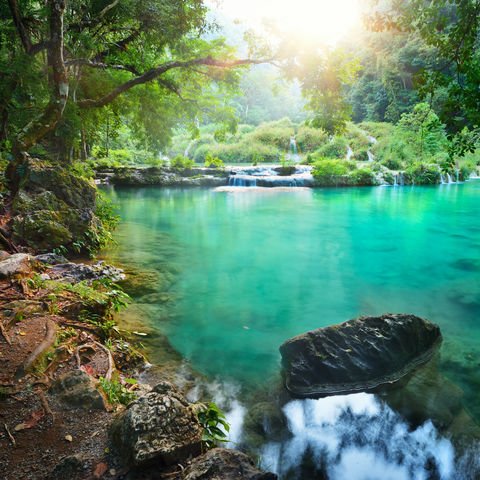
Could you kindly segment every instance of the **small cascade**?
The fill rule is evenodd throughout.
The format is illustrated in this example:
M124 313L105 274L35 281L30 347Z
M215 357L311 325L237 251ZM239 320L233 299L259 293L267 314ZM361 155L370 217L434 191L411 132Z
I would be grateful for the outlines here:
M191 148L197 141L197 139L192 139L189 143L186 149L185 148L184 156L188 158L189 152Z
M289 148L290 152L294 155L297 155L297 145L296 140L294 136L292 136L291 138L290 136L290 141Z
M469 176L468 178L471 180L472 179L478 179L480 178L477 173L476 171L472 171Z
M308 165L297 165L291 175L282 175L282 166L263 165L252 167L231 167L231 171L228 180L228 186L233 187L312 187L315 183L311 173L312 167Z
M377 143L377 139L374 137L367 135L366 136L367 140L368 139L371 144L375 144Z
M457 168L456 173L456 183L459 183L459 171Z
M444 173L440 173L440 182L441 184L445 184L446 183L445 180L445 178L443 174Z
M246 175L234 175L230 176L228 181L229 186L238 187L256 187L257 185L257 180L255 177Z
M370 150L368 150L367 153L368 157L368 161L371 162L374 160L374 156Z
M450 174L448 173L446 174L447 178L447 182L448 184L453 183L454 183Z
M350 160L350 159L354 154L353 150L352 150L349 145L346 156L346 160Z
M394 175L394 186L403 186L405 185L404 178L404 172L399 172Z

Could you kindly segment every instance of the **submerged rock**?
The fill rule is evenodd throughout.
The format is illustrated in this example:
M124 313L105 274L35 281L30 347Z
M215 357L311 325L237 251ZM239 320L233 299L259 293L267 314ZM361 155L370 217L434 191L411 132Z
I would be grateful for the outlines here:
M259 447L264 444L269 440L278 440L284 437L288 431L286 418L280 406L269 402L262 402L254 405L249 409L245 417L243 427L243 435L248 445L252 445Z
M203 430L193 409L184 397L176 391L166 381L156 386L152 392L148 393L129 405L128 409L119 415L110 426L109 433L113 443L124 457L127 462L137 466L144 466L155 462L159 462L167 465L181 463L201 453L201 446Z
M278 478L275 474L267 472L263 472L256 468L250 458L241 452L222 448L215 448L196 458L188 465L182 475L182 480L256 480L275 480Z
M288 340L280 348L286 388L294 395L308 397L370 390L385 384L390 384L405 376L419 365L426 362L432 355L441 341L441 334L438 325L413 315L405 314L385 314L378 317L360 317L343 323L311 331Z
M64 403L68 405L89 410L106 410L104 398L96 388L96 381L91 375L81 370L75 370L61 376L54 382L50 388L50 392L58 395L60 400Z

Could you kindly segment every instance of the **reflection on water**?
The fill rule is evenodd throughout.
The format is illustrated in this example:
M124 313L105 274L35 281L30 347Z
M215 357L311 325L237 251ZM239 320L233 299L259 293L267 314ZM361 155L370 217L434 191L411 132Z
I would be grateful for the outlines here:
M371 188L271 191L234 191L154 189L120 189L109 191L124 221L118 237L119 249L108 254L113 261L155 271L161 276L161 287L150 293L140 292L135 296L147 318L139 319L158 331L157 337L151 335L149 344L153 359L162 357L167 341L200 371L212 378L230 381L250 390L263 387L279 370L278 347L285 339L306 331L346 320L363 314L374 315L386 312L416 313L440 324L444 338L441 368L444 374L465 392L464 402L470 412L480 419L480 403L478 399L480 344L480 249L479 207L480 181L437 187ZM397 464L396 473L382 478L431 478L421 470L435 471L438 478L448 474L448 446L428 423L412 432L386 407L369 399L367 413L356 414L357 419L367 418L365 427L375 428L382 441L360 445L358 439L350 443L340 427L354 407L346 406L333 422L307 428L340 443L341 450L319 443L317 448L310 437L297 433L285 444L270 443L264 454L285 468L289 461L289 445L306 445L311 458L328 459L330 478L348 478L348 465L367 465L390 473ZM292 406L304 423L313 421L317 405L328 406L328 402L310 403L303 401ZM394 433L400 447L396 450L388 438ZM425 442L426 438L434 447L434 455ZM289 419L289 425L294 430L296 423ZM307 404L312 413L303 411ZM374 406L381 412L372 414Z

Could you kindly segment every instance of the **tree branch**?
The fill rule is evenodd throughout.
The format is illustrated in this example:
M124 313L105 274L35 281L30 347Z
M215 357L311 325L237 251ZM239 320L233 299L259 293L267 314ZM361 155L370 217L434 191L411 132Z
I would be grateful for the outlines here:
M147 83L157 78L172 69L190 67L196 65L203 65L222 68L230 68L241 65L266 63L272 60L265 60L244 59L227 62L213 59L212 57L205 57L182 62L183 61L173 61L165 63L157 67L151 69L142 75L136 77L118 86L106 95L98 99L85 99L77 101L77 105L82 108L102 107L114 100L116 97L135 86Z
M96 62L86 58L77 58L79 59L74 59L66 61L65 64L66 68L73 66L86 66L92 68L103 69L107 69L127 71L132 73L135 75L140 76L141 74L134 66L124 65L111 65L99 62Z
M27 53L30 53L32 46L31 39L29 33L25 27L23 20L17 0L8 0L8 2L12 16L13 21L19 35L24 48Z

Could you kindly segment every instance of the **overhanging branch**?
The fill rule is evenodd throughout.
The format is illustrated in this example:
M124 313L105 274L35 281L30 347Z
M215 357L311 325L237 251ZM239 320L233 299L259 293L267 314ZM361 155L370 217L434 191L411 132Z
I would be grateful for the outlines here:
M77 101L77 105L82 108L102 107L114 100L116 97L135 86L147 83L159 77L168 71L174 69L202 65L223 68L230 68L238 66L251 64L252 65L271 62L271 59L260 60L250 59L242 59L231 61L224 61L216 60L211 57L206 57L185 61L173 61L165 63L157 67L151 69L142 75L136 77L118 86L106 95L98 99L85 99Z

